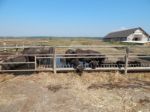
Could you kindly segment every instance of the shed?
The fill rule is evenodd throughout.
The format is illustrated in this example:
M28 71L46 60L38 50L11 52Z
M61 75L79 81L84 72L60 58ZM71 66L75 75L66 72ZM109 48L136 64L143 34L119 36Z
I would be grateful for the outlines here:
M138 42L136 43L140 42L138 43L142 42L140 43L148 42L150 39L150 38L149 34L144 31L141 27L137 27L139 28L135 28L124 30L113 32L110 33L105 36L104 39L106 41L113 41L128 42Z

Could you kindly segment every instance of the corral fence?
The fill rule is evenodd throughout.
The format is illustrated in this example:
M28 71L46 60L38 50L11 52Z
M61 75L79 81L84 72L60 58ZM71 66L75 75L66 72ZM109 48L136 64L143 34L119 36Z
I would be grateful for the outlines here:
M89 59L102 58L106 58L105 62L99 65L94 69L93 69L87 64L85 64L81 65L85 67L84 71L114 71L112 70L118 71L122 71L126 74L130 71L150 71L150 47L148 46L134 46L130 47L124 46L1 46L0 49L0 72L16 72L23 71L21 72L30 71L50 71L55 73L63 71L71 71L75 70L73 66L65 63L66 58L67 59L74 59L72 58L79 59L84 58L84 59L88 58ZM54 52L49 54L50 53L42 54L22 54L21 51L26 48L53 48ZM68 49L89 49L100 52L102 55L97 54L95 53L91 53L71 54L67 54L64 52ZM34 58L34 61L30 61L25 57L30 57ZM117 61L120 60L124 62L117 65L116 61ZM2 68L3 66L7 68L6 70ZM134 63L130 63L131 59ZM6 60L9 59L9 61L3 61ZM16 65L15 66L15 67L12 66Z

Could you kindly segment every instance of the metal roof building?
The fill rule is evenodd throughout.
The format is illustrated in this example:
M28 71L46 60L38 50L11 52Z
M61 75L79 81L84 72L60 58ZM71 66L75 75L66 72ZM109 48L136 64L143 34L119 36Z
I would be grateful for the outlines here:
M142 28L138 27L139 28L134 28L120 31L112 32L108 34L104 37L104 40L109 41L116 41L131 42L148 42L150 37L149 34L145 32Z

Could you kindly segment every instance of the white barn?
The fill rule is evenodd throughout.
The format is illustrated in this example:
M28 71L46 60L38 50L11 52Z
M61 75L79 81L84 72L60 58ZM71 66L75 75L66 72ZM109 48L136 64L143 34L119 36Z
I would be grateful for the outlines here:
M138 27L138 28L129 29L120 31L112 32L106 35L104 38L105 41L118 41L125 42L140 43L146 43L150 41L150 37L148 33L145 32L142 28Z

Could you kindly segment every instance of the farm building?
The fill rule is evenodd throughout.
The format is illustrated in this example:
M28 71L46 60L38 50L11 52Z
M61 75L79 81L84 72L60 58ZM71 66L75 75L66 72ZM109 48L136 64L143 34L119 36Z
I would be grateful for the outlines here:
M138 27L139 28L134 28L120 31L112 32L106 35L104 38L105 41L115 41L126 42L141 43L147 43L150 39L150 38L149 34L145 32L142 28Z

